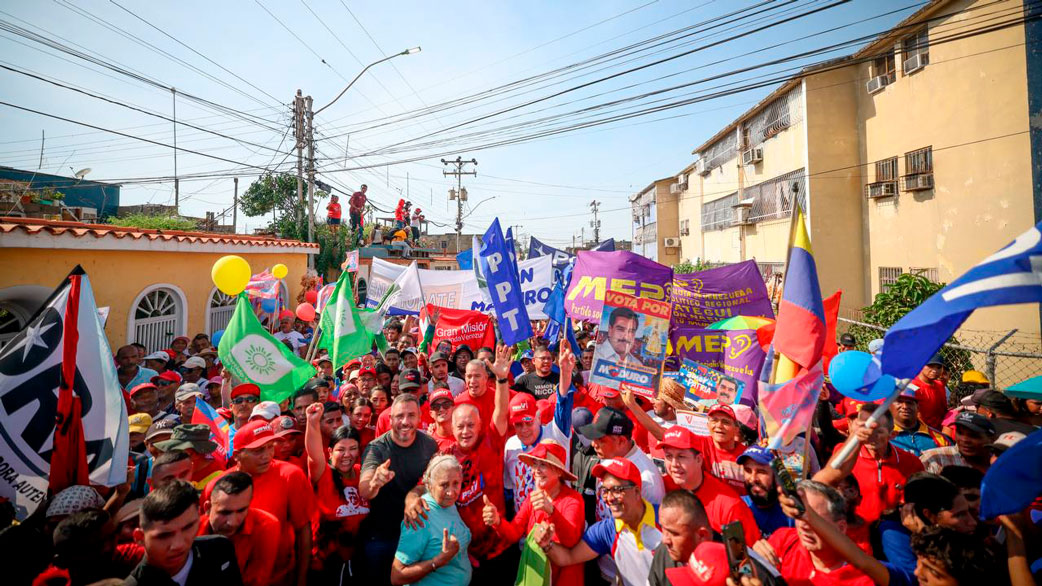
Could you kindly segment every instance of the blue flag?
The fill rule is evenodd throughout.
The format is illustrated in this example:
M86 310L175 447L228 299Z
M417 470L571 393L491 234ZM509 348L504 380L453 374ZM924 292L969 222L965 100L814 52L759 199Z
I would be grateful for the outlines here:
M566 266L575 259L575 255L566 251L549 246L543 243L534 237L530 237L529 258L534 258L542 256L553 256L552 261L555 280L559 281L563 279L563 273ZM613 238L601 242L592 247L591 250L596 251L606 251L610 252L615 250L615 242Z
M988 257L943 289L932 296L893 325L885 335L881 361L883 373L899 378L914 378L934 353L938 351L975 309L983 307L1024 303L1038 303L1042 301L1042 223L1019 236L1010 244Z
M533 336L530 320L525 305L516 267L500 226L498 218L496 218L483 237L483 243L479 252L479 261L495 311L502 339L508 345L516 344Z
M473 248L471 248L458 253L456 256L457 262L460 270L472 270L473 264Z
M989 520L1001 515L1019 512L1029 506L1042 492L1042 431L1036 431L1005 451L990 467L984 477L981 488L980 514L982 519Z
M516 269L517 266L516 249L514 238L512 231L512 227L508 227L505 234L505 238L506 244L510 255L511 261L514 265Z

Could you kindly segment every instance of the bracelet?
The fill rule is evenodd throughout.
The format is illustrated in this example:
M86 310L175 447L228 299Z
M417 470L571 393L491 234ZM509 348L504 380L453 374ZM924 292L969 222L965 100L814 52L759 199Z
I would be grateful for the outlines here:
M435 561L432 558L431 565L431 573L435 572L438 568Z
M501 379L497 378L496 382L502 384L502 383L506 383L508 382L508 378L503 378Z

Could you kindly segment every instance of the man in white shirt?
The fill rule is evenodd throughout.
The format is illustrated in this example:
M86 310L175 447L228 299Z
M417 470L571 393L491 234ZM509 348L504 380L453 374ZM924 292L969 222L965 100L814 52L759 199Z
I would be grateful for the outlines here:
M441 352L435 352L430 356L429 365L431 374L431 378L428 383L428 393L433 393L435 382L443 382L447 384L454 398L460 395L465 388L465 384L463 380L449 375L448 364L449 359L447 355Z
M274 337L280 341L289 341L289 342L294 353L299 353L299 350L304 343L304 336L293 328L295 316L290 315L281 318L279 324L279 329L275 332Z
M628 308L620 307L612 311L609 317L609 325L607 333L607 338L596 346L593 359L594 368L601 359L617 364L640 364L639 359L631 354L635 344L637 330L639 322L639 318L637 314Z

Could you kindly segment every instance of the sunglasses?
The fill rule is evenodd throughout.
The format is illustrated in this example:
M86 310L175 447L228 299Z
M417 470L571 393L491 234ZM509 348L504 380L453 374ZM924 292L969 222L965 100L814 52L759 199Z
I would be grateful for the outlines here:
M601 488L602 493L606 496L611 496L616 498L620 498L624 496L626 492L637 487L633 484L629 484L627 485L622 485L610 488L604 487Z
M157 386L168 386L177 384L176 382L172 381L165 380L161 380L156 383Z
M251 403L251 404L259 402L259 398L255 396L249 395L244 395L232 399L231 403L236 405L244 403Z
M431 409L437 411L449 409L453 407L455 403L448 401L440 401L434 404L431 404Z

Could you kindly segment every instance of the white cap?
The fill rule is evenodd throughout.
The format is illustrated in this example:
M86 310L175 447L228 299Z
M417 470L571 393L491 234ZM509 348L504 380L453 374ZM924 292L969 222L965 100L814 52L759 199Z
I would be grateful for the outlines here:
M206 363L204 359L200 357L196 356L191 356L183 363L183 367L188 369L195 368L206 368Z
M147 355L144 358L144 360L158 360L164 362L169 362L170 358L169 354L164 351L158 351Z
M880 338L871 340L868 344L869 353L875 354L883 349L884 340Z
M281 412L279 405L272 401L262 401L255 406L252 411L249 419L252 420L258 417L267 421L271 421L280 416Z

